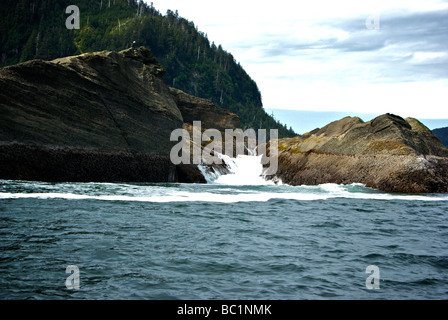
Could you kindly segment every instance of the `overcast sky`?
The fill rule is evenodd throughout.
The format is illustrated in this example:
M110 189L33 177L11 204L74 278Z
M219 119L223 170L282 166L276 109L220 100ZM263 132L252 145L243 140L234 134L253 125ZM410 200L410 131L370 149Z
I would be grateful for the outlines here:
M226 51L230 52L256 82L262 94L264 108L269 109L286 109L316 111L329 111L365 113L394 113L403 117L430 118L448 118L448 1L420 0L323 1L247 0L204 1L200 0L153 0L155 8L165 15L167 9L178 10L179 15L191 21L217 45L221 44Z

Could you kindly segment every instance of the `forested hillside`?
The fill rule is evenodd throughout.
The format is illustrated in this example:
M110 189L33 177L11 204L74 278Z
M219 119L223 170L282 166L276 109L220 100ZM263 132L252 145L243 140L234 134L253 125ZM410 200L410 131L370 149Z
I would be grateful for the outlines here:
M177 11L168 11L164 16L154 8L152 4L148 5L142 1L128 0L1 0L0 5L0 32L1 36L0 53L2 66L14 64L35 58L49 60L60 57L94 51L109 50L121 50L129 47L134 40L137 46L149 47L167 71L165 77L167 84L199 97L210 99L217 105L236 113L240 118L244 128L278 129L280 138L296 135L291 128L287 128L265 112L262 105L261 94L256 84L229 52L225 51L221 46L210 42L205 34L198 29L193 22L181 17ZM80 10L80 30L67 30L65 22L69 15L65 12L68 5L77 5Z

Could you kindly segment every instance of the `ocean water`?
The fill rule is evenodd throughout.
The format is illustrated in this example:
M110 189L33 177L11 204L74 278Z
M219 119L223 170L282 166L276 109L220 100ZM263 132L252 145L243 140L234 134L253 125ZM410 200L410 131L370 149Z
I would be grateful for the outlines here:
M417 195L389 194L367 188L360 184L346 185L293 186L269 183L261 184L234 174L237 183L228 177L220 182L217 178L209 184L61 183L0 180L0 299L281 299L448 299L448 194ZM66 268L72 264L79 269L79 289L68 289ZM366 283L373 284L372 275L376 277L377 288L369 289ZM377 266L377 273L365 272L369 266Z

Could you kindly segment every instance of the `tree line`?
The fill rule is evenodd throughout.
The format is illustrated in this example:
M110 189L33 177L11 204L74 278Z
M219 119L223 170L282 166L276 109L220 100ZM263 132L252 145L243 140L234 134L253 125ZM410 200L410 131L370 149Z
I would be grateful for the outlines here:
M165 80L167 84L193 95L212 100L216 105L235 113L240 117L243 128L266 129L278 129L279 137L289 137L297 135L292 129L281 123L263 109L261 94L256 84L230 53L224 50L221 46L209 41L206 34L198 30L194 23L180 16L177 11L168 10L164 15L154 8L153 3L147 4L141 0L2 0L0 4L1 17L0 22L0 65L5 66L33 59L51 60L60 57L94 51L111 50L122 50L129 47L134 40L138 46L144 46L150 49L166 70ZM64 11L68 5L77 5L80 10L81 27L77 30L68 30L65 26L65 21L68 16Z

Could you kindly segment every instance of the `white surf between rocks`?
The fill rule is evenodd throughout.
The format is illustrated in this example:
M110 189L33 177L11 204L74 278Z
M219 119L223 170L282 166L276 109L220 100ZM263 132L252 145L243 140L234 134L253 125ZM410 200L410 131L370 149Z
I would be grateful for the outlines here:
M214 184L235 185L273 185L278 184L271 180L266 180L263 174L262 155L239 155L235 158L232 158L226 155L218 154L231 173L223 174L215 170L202 165L198 166L208 183Z

